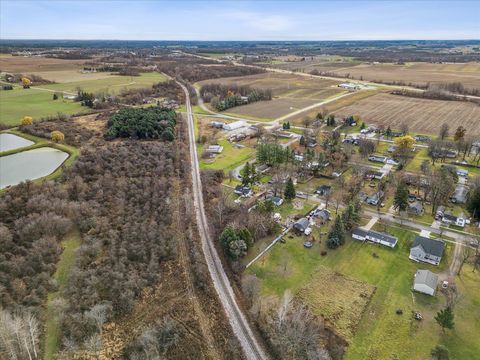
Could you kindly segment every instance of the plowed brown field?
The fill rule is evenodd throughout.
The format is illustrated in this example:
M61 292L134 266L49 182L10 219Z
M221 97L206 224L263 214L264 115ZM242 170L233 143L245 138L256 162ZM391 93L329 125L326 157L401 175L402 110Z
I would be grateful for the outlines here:
M461 125L467 129L467 134L474 135L480 135L480 106L471 102L461 101L450 101L421 99L388 94L379 94L360 101L352 105L346 106L334 112L338 116L359 115L366 123L371 124L390 126L397 129L403 123L407 123L411 131L432 134L437 134L442 124L447 123L450 127L450 129L454 129Z

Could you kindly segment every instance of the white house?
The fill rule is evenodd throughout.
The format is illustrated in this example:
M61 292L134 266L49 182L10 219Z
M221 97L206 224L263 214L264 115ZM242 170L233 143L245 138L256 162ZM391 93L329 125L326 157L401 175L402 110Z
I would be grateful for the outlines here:
M243 121L235 121L237 122L228 123L224 124L223 127L224 130L231 131L239 129L246 126L246 123Z
M374 231L370 230L365 230L361 228L357 228L352 231L352 238L363 241L368 241L376 243L393 248L396 246L398 239L395 237L388 234Z
M206 150L207 152L215 154L220 154L223 150L223 146L217 145L209 145Z
M414 282L413 289L418 292L434 296L437 287L438 279L437 275L428 270L417 270L414 278Z

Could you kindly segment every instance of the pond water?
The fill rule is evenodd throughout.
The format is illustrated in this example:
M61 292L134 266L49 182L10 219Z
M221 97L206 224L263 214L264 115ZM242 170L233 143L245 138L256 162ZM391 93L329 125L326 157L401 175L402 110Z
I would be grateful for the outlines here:
M19 136L11 134L5 133L1 134L0 135L0 152L8 151L11 150L28 146L35 144L31 141Z
M53 172L68 158L69 154L65 152L49 147L44 147L36 149L30 150L6 156L0 157L0 190L10 185L15 185L26 180L32 180L49 175Z

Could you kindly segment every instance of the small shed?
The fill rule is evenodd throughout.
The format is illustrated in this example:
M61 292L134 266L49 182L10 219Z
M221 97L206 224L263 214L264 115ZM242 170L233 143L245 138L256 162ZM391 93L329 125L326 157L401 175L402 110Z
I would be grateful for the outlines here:
M438 280L438 276L432 272L428 270L417 270L415 275L413 289L418 292L434 296L437 286Z

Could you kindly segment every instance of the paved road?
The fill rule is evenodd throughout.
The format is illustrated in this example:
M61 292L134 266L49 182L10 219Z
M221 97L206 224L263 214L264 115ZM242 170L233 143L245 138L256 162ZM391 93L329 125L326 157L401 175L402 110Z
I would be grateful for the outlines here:
M213 283L231 326L234 333L239 341L245 356L248 359L268 359L267 355L260 343L254 334L246 318L238 304L235 295L212 240L209 230L208 222L205 214L201 181L195 142L193 115L187 88L183 84L178 83L184 91L186 96L187 120L188 125L192 180L194 199L194 204L201 241L204 254Z

